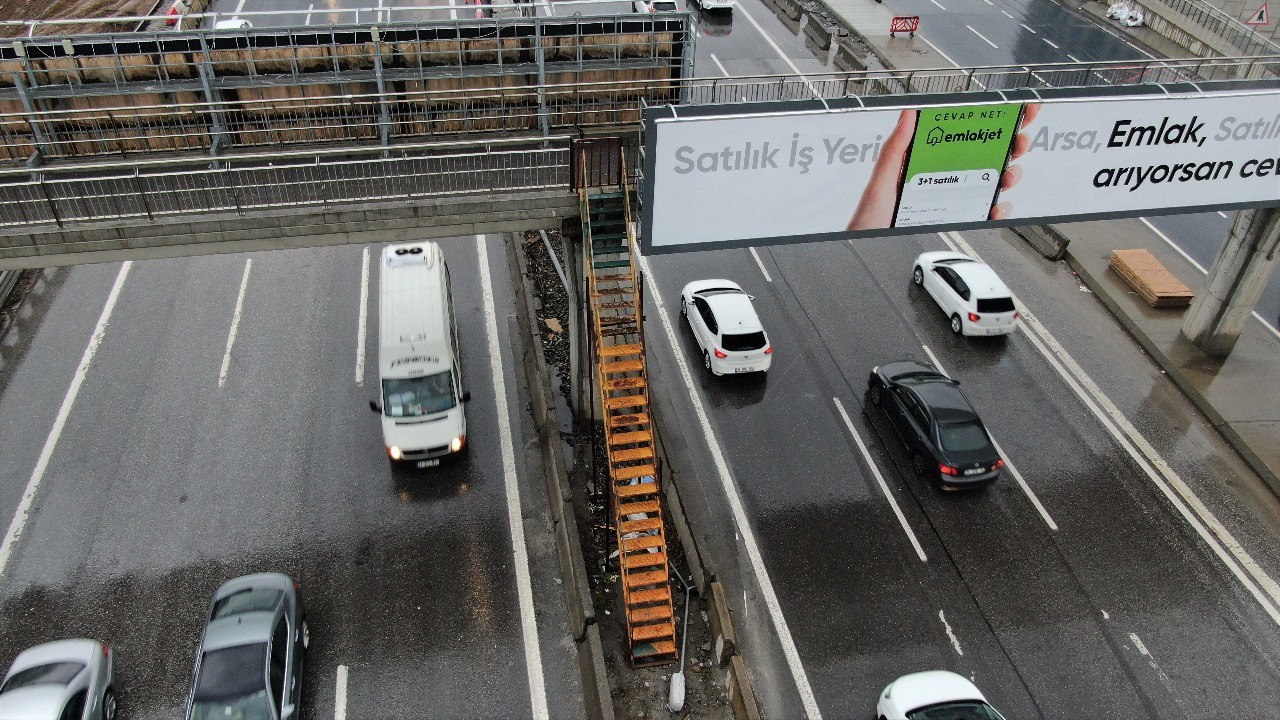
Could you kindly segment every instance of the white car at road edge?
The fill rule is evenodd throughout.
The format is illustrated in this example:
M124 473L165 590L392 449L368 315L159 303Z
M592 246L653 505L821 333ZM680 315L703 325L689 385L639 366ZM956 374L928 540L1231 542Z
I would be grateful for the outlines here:
M877 705L877 720L952 720L959 717L968 720L1004 720L1003 716L992 707L974 684L962 676L949 671L926 671L901 676L889 684L880 695Z
M714 375L766 372L771 365L773 349L752 304L753 296L748 295L737 283L723 279L711 279L691 282L684 287L681 293L681 313L686 319L701 351L704 367Z
M1016 330L1020 315L1010 291L990 267L961 253L949 251L923 252L914 262L912 278L914 284L923 287L949 318L951 330L958 335L975 336L1008 335Z

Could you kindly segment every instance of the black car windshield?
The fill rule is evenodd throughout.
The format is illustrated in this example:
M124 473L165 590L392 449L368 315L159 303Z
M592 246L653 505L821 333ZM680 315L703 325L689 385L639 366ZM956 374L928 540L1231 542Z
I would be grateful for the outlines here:
M942 424L939 429L941 446L946 450L954 452L960 452L980 450L990 447L990 442L983 428L975 423Z
M0 693L40 684L51 684L66 685L87 666L83 663L77 662L55 662L28 668L17 673L8 679L0 689Z
M206 652L203 657L193 698L192 720L225 720L229 718L248 720L271 720L272 716L267 696L265 667L267 648L266 643L255 643Z
M453 408L456 404L451 370L416 378L383 379L384 411L388 417L416 417L445 411Z
M908 720L1004 720L989 704L978 701L963 701L961 702L952 702L921 708L907 714Z
M213 608L212 619L217 619L250 612L261 612L270 611L274 609L283 595L282 591L274 589L262 589L248 588L217 600Z
M753 333L729 334L723 336L724 351L750 351L763 349L766 343L764 332L751 332Z

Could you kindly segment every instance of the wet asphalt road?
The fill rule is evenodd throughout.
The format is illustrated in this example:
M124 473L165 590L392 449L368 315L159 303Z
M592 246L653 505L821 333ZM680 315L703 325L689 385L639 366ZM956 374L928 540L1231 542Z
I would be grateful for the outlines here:
M377 388L376 347L369 346L363 387L356 378L361 246L141 262L133 264L43 477L28 521L0 584L0 655L5 662L26 645L61 636L95 636L114 647L123 716L137 720L177 718L186 696L202 615L214 588L228 577L265 570L286 572L300 581L312 628L302 718L335 718L337 667L347 667L347 718L472 717L532 717L527 657L538 657L553 717L581 717L581 694L537 453L515 349L503 341L502 362L508 394L501 404L515 428L513 467L520 490L538 637L534 656L526 655L512 544L475 239L445 241L461 330L464 372L469 381L470 456L426 475L392 472L385 459L377 420L366 404ZM120 267L112 264L48 271L67 275L60 288L42 298L44 318L0 396L5 451L0 458L0 506L8 523L37 462ZM502 243L489 243L499 333L507 335L512 300ZM247 259L254 261L224 387L218 375ZM376 346L377 248L373 248L369 336Z

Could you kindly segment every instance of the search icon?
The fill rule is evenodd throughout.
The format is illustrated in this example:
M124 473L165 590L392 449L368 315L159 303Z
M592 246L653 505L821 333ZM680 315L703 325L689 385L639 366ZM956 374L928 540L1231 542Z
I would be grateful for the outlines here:
M990 173L985 171L982 175L982 180L985 181L989 181L990 179Z

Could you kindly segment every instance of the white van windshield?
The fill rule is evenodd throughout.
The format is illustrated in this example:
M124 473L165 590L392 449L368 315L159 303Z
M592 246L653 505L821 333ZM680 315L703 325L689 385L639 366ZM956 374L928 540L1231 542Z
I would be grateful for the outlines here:
M416 378L392 379L383 379L384 413L390 417L416 417L444 411L453 408L456 404L451 370Z

